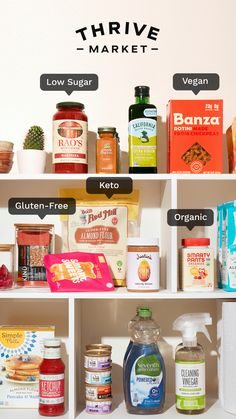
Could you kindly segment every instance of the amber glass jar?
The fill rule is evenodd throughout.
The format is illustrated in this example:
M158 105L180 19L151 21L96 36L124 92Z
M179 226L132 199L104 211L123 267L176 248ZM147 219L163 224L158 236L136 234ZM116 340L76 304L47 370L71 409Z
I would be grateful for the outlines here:
M99 127L98 132L99 138L97 139L96 152L96 173L105 174L111 174L118 173L118 141L117 137L116 128L112 127Z
M74 102L61 102L56 105L58 110L53 117L53 165L55 173L88 173L87 152L87 131L88 119L84 111L84 106L82 103Z

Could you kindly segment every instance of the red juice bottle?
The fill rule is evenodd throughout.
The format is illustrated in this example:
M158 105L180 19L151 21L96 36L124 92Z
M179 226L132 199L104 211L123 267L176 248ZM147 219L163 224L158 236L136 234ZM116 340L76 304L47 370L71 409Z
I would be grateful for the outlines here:
M61 358L61 343L60 339L44 339L44 358L40 366L39 387L39 414L43 416L56 416L63 415L65 411L64 402L64 376L65 366Z

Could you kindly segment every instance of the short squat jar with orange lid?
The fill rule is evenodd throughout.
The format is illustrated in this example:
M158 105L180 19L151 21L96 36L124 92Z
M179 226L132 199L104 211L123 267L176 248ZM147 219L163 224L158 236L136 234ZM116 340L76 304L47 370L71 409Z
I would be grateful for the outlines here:
M159 258L159 241L157 238L151 239L146 239L133 237L128 239L127 269L127 291L134 291L147 292L158 291L160 287Z
M118 142L116 128L114 127L99 127L98 130L98 136L96 147L96 173L103 174L113 174L118 173Z

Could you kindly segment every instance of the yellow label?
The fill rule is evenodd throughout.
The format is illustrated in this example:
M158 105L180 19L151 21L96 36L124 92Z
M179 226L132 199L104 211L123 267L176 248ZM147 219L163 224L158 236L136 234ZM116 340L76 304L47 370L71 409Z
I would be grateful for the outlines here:
M129 167L156 167L157 163L157 126L156 121L150 118L139 118L133 120L129 122Z
M4 347L11 348L17 348L23 344L25 340L25 332L23 331L19 331L15 330L15 331L2 330L1 332L0 330L0 342Z

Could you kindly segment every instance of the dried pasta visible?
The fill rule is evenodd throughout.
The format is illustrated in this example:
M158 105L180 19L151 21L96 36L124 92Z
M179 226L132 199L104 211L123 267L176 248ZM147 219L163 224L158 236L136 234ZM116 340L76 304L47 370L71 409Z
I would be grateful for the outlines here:
M211 160L211 155L198 143L194 143L181 157L184 162L188 165L189 165L194 161L199 160L197 161L201 161L204 166Z

